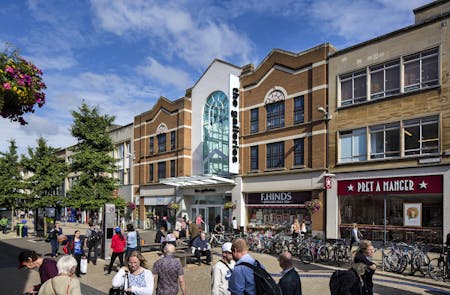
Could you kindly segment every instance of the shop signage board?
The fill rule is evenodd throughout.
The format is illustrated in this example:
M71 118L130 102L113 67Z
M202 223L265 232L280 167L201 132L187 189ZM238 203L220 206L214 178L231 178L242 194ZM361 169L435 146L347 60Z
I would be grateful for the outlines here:
M311 192L265 192L261 193L250 193L246 195L246 200L248 205L291 205L289 204L296 205L302 205L306 201L311 200Z
M428 175L426 176L407 176L403 177L381 178L346 180L342 180L338 181L338 195L380 194L426 194L443 193L443 180L442 175Z
M229 128L230 132L229 143L229 173L234 174L239 174L239 135L240 131L239 116L239 102L240 98L239 87L239 77L230 74L230 85L229 94L230 104L229 102L230 109L230 113Z

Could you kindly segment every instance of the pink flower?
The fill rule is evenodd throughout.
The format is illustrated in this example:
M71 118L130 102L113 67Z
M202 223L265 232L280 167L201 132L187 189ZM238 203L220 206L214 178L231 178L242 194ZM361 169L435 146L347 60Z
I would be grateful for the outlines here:
M10 74L13 75L14 73L14 69L11 67L10 66L6 66L5 71L5 72Z
M6 90L11 90L11 86L9 82L5 82L4 84L3 82L3 88Z

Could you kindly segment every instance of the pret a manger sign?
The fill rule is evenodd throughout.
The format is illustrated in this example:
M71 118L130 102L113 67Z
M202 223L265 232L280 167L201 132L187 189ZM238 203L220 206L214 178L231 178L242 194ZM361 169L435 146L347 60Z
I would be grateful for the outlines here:
M364 193L371 194L406 194L429 193L442 193L443 190L442 185L442 175L434 175L432 176L414 176L406 177L384 178L368 179L346 180L338 181L338 194L341 195L364 194Z

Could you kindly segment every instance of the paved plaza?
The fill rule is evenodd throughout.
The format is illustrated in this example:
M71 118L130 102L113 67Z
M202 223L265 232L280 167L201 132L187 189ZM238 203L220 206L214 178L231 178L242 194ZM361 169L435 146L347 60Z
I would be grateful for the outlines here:
M1 294L22 294L25 289L39 282L39 275L37 271L30 271L25 269L17 270L17 254L24 249L33 249L49 258L50 244L40 238L36 238L32 234L26 238L18 238L13 231L6 235L0 234L0 284ZM436 281L429 278L414 276L398 275L386 272L379 269L374 277L374 288L375 294L450 294L450 284ZM328 284L331 273L338 268L317 264L305 265L296 260L295 265L301 277L303 294L312 294L316 295L329 294ZM88 295L107 294L110 287L114 272L108 276L104 276L104 268L109 261L99 259L97 265L89 264L88 273L80 278L82 293ZM210 276L211 266L205 265L198 266L194 264L188 264L185 268L185 275L189 294L205 295L210 294ZM276 257L264 254L252 253L252 255L265 265L268 271L278 280L281 269L278 265ZM87 229L86 225L67 224L62 226L64 233L71 234L78 228L84 234ZM154 240L154 231L140 231L142 238L150 242ZM157 252L147 252L143 255L153 264L159 257ZM220 249L213 249L213 264L220 259ZM381 258L378 250L376 260ZM61 248L59 253L63 253Z

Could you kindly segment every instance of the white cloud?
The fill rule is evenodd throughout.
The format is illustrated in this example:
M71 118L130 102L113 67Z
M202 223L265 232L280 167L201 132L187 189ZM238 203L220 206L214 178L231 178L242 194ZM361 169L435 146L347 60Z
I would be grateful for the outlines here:
M91 2L94 12L98 18L98 25L105 30L121 36L131 34L139 38L148 39L150 43L163 50L166 54L173 55L181 59L186 63L198 69L202 70L211 63L213 59L218 57L227 60L232 59L239 63L249 62L252 49L252 43L245 35L237 31L227 24L215 18L209 18L204 15L198 18L197 11L189 7L189 3L184 7L176 2L163 4L137 0L130 2L121 1L93 0Z
M176 87L180 90L184 90L190 87L192 83L192 77L187 73L181 70L165 65L165 66L161 64L153 58L149 57L148 56L147 61L144 65L138 67L137 70L138 73L146 78L150 78L158 81L164 85L172 85Z
M24 56L24 58L31 61L39 68L45 71L46 70L63 70L74 67L77 63L77 62L73 57L69 56L52 56L54 57L39 55L37 56Z

